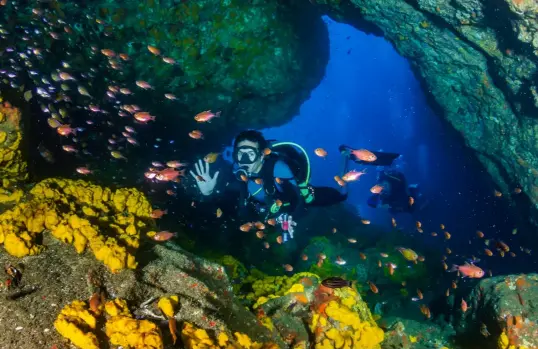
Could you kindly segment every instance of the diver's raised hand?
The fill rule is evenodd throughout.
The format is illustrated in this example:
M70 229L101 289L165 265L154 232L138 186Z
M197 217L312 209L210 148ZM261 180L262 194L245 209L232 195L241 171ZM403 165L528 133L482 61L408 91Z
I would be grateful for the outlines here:
M195 167L196 175L191 169L190 173L196 181L198 187L201 193L205 196L211 195L216 185L216 182L220 171L216 171L213 177L210 176L209 171L209 163L205 161L205 170L204 168L203 161L199 159L198 163L195 163Z

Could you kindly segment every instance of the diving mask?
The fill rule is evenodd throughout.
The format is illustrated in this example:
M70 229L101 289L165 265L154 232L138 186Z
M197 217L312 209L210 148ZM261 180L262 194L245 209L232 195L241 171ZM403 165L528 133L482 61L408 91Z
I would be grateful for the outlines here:
M254 163L260 159L261 155L258 148L253 147L249 146L242 146L234 149L234 160L240 165L250 165Z

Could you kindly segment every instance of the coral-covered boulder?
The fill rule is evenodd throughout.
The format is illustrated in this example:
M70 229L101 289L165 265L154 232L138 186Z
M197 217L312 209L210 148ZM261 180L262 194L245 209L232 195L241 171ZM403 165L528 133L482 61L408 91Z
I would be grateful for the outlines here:
M471 343L486 348L533 348L538 346L538 315L535 305L538 301L538 274L517 275L501 276L482 280L472 291L467 300L470 308L464 313L458 310L461 314L455 317L456 330L463 343Z

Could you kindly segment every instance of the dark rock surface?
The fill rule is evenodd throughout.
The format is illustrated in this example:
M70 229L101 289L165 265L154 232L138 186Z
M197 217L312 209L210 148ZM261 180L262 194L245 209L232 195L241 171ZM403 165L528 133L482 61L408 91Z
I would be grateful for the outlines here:
M538 296L536 292L538 285L538 274L523 274L494 277L482 280L466 298L469 308L465 313L458 308L458 315L454 317L454 323L458 338L463 343L471 344L483 348L506 348L510 346L532 348L538 346L538 328L536 324L538 317L535 306L538 301Z
M124 270L118 274L110 274L105 267L89 253L78 255L73 248L45 234L45 243L47 248L41 255L19 259L0 253L0 265L13 265L23 272L20 286L7 289L4 284L8 277L2 270L2 287L0 287L0 313L9 315L0 318L0 349L17 348L23 349L50 348L65 341L54 328L53 323L62 308L76 299L87 301L95 290L94 286L97 279L101 283L108 299L122 298L126 300L132 313L137 316L141 316L161 325L166 349L171 342L167 323L158 318L163 316L156 306L157 298L146 310L139 306L152 297L179 295L180 305L175 317L181 323L186 321L204 329L226 328L248 334L252 338L280 343L278 338L273 338L266 328L258 324L256 317L236 300L226 274L222 266L209 262L180 249L158 245L140 252L137 258L144 261L136 271ZM153 319L152 314L159 316Z

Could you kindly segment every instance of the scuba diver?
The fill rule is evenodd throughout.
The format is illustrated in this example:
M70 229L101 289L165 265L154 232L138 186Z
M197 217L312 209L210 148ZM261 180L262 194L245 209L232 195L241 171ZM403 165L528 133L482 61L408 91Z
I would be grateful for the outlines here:
M340 147L340 152L348 156L354 162L364 165L373 165L381 168L378 173L376 185L371 196L368 198L367 203L371 208L388 208L390 213L410 213L414 212L416 205L416 201L420 196L418 185L414 184L408 186L406 179L403 173L395 169L389 168L400 155L395 153L373 152L375 159L374 161L368 161L360 160L352 153L353 149L344 145Z
M253 130L247 130L238 134L233 143L233 173L235 178L229 181L223 180L218 181L220 171L216 171L211 177L208 161L204 164L201 160L195 165L195 172L190 171L202 196L207 198L217 195L221 195L231 190L239 192L238 214L243 219L250 221L274 219L280 226L283 232L282 238L284 242L293 237L297 223L295 219L304 215L307 206L329 206L345 201L347 197L347 193L331 187L315 187L309 184L310 176L310 160L305 150L299 145L289 142L277 142L267 141L260 132Z

